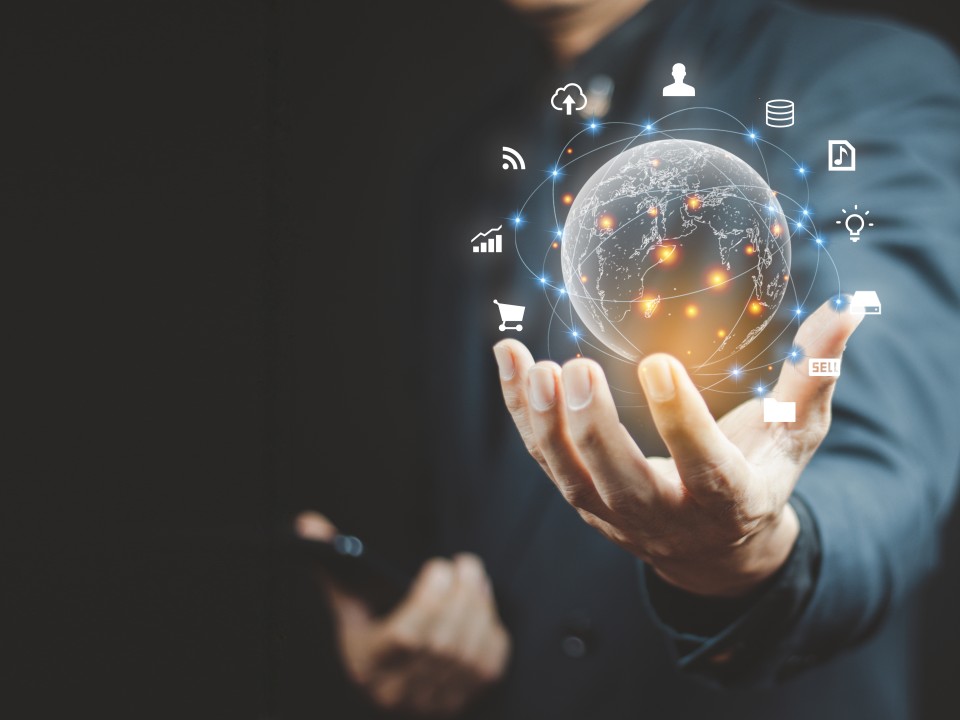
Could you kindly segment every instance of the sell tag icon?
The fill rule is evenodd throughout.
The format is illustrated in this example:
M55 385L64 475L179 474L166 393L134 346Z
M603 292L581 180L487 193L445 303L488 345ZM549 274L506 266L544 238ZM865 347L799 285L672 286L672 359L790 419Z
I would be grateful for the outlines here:
M841 358L810 358L808 362L808 376L815 377L838 377L840 374Z

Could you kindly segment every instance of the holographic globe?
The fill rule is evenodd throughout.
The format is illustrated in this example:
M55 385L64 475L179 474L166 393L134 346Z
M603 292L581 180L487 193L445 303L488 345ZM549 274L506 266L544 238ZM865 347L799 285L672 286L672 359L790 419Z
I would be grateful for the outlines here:
M631 362L658 351L671 353L689 366L705 367L728 358L749 345L770 323L786 292L790 269L790 244L786 220L775 193L745 161L714 145L688 140L665 140L646 143L623 152L601 167L580 190L565 221L562 244L562 269L567 293L580 320L604 346Z

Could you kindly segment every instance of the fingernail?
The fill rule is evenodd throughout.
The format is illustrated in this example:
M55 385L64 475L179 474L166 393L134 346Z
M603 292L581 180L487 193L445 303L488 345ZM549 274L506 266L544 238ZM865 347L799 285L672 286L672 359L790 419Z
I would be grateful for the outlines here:
M431 591L439 593L443 592L449 588L453 579L452 569L448 563L437 563L431 569L428 580L428 585Z
M460 578L476 583L477 585L481 585L485 575L484 568L482 562L477 556L470 554L462 554L457 557Z
M516 372L516 366L512 354L507 347L497 344L493 349L498 364L499 372L501 379L507 381L513 378Z
M665 402L674 398L676 390L669 361L661 357L655 357L643 362L640 368L645 391L649 399L656 402Z
M531 403L535 409L542 412L549 409L554 405L556 392L555 376L551 368L534 366L528 373L529 395Z
M322 516L305 513L297 517L294 523L295 531L300 537L307 539L330 541L337 535L337 530L329 520Z
M577 410L584 408L590 403L592 396L592 384L589 367L585 363L577 362L566 367L563 374L567 404L570 409Z

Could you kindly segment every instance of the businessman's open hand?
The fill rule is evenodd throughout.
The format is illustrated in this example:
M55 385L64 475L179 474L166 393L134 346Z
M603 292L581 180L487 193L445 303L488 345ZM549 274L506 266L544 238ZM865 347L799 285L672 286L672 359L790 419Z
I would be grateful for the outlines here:
M498 616L489 580L479 557L462 553L449 560L438 558L425 563L407 595L393 611L384 617L374 617L363 601L329 579L324 582L336 622L340 652L345 668L353 681L381 708L424 717L446 717L460 713L481 691L502 677L509 657L510 639ZM296 530L304 537L317 540L330 540L337 530L323 515L307 512L297 517Z
M772 395L779 400L796 402L796 423L764 423L760 398L743 403L717 422L680 362L664 353L648 356L637 368L656 425L672 458L646 458L621 423L604 374L596 362L577 358L560 367L552 362L535 362L520 342L506 339L494 347L505 401L528 449L567 500L591 526L653 567L662 578L678 587L702 595L735 597L747 594L775 572L786 560L798 534L798 519L787 501L799 476L828 431L835 378L807 376L806 363L785 363ZM838 358L862 317L824 305L808 318L797 332L796 343L810 357Z

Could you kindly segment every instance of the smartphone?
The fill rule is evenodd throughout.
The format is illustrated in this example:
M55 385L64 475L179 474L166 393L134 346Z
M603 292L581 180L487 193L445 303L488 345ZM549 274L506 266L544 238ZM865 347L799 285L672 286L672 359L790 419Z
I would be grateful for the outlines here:
M359 537L339 533L330 541L313 540L294 535L290 544L295 554L320 568L348 591L364 599L376 615L384 614L393 608L405 595L413 580L414 573L399 563L388 561L370 550Z

